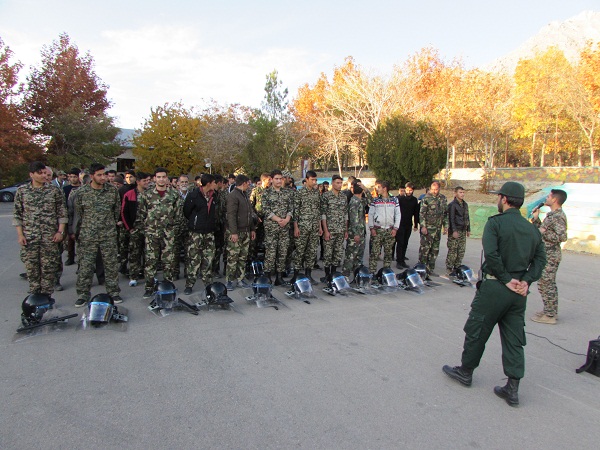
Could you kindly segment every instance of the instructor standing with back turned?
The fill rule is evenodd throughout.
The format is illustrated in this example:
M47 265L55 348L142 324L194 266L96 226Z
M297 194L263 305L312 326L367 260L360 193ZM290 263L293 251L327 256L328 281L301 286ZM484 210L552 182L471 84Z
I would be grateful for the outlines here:
M489 218L485 226L482 241L485 259L482 266L483 278L472 303L468 319L464 327L465 337L461 366L443 366L443 372L465 386L471 386L473 370L478 367L487 341L497 323L499 328L502 347L502 361L505 375L509 378L505 387L494 387L494 392L511 406L519 405L518 395L519 381L524 375L524 351L522 347L526 344L524 326L524 316L529 285L538 280L546 263L546 255L540 231L523 217L519 210L523 203L525 194L524 186L515 182L506 182L500 190L491 192L498 195L498 209L500 213Z

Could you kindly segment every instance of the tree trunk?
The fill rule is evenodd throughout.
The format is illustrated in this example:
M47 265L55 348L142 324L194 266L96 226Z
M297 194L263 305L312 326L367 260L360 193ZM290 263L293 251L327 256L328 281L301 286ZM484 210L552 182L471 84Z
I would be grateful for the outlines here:
M532 138L532 144L530 154L530 166L533 167L535 163L535 156L534 152L535 150L536 138L537 132L534 132Z

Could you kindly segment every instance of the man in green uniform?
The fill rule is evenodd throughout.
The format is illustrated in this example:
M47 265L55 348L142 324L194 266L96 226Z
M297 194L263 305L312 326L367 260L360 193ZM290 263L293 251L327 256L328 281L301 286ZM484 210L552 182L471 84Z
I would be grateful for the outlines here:
M347 197L341 193L342 179L339 175L332 176L331 190L324 193L321 197L321 220L323 231L324 247L325 277L321 281L331 282L331 276L336 269L340 264L343 257L343 243L348 237L348 218Z
M362 199L363 191L362 187L356 183L350 185L350 191L353 194L348 204L348 235L343 270L343 274L347 276L363 263L365 243L366 224L365 219L365 204Z
M428 275L438 276L434 271L436 260L439 253L439 246L442 232L446 235L448 226L447 205L447 201L445 196L440 193L440 182L434 181L431 185L429 191L422 200L419 214L421 227L420 231L421 235L419 254L419 262L426 265Z
M75 214L76 220L74 227L78 245L79 270L76 285L78 299L74 305L81 308L90 300L92 279L95 272L98 254L100 254L104 265L106 290L115 303L122 303L118 281L118 245L117 226L121 224L120 219L121 200L118 191L112 184L107 182L108 177L104 166L94 162L90 167L91 182L76 191L75 202Z
M290 282L293 285L297 278L300 270L304 268L306 277L313 283L317 283L311 277L312 268L317 255L317 251L319 243L319 236L322 235L320 205L320 195L317 186L317 175L315 171L310 170L306 172L304 187L298 190L294 198L294 204L293 227L295 243L294 266L294 274Z
M265 191L262 196L262 207L264 218L265 240L265 252L264 269L266 275L275 274L275 286L283 285L285 282L281 276L284 271L290 236L289 232L291 219L293 214L293 192L289 189L283 188L284 179L281 171L276 169L272 171L271 175L272 181L272 186Z
M66 224L68 220L62 192L55 187L46 183L46 166L40 162L32 162L29 167L31 182L22 186L17 190L14 201L14 209L13 224L16 228L19 243L21 247L21 258L26 268L30 293L39 293L51 295L54 291L56 280L56 274L59 269L60 263L59 243L64 239Z
M181 216L183 215L182 200L177 190L172 187L165 168L156 168L155 173L155 186L147 190L138 197L138 208L136 217L135 226L144 230L145 238L145 256L146 260L145 271L145 290L143 298L151 298L154 293L154 286L159 258L163 265L163 278L167 281L173 281L174 277L175 249L175 237L182 222Z
M545 248L539 230L520 215L519 207L523 204L525 192L524 186L515 182L506 182L497 193L499 214L489 218L484 229L482 240L485 260L482 266L483 278L472 303L468 319L464 327L465 337L461 365L453 367L445 365L442 372L465 386L471 386L473 370L478 367L488 339L497 323L499 328L502 346L502 361L505 375L509 378L505 387L495 386L494 392L512 406L517 406L519 381L524 375L524 352L523 347L526 343L524 328L524 316L529 285L539 279L546 262Z

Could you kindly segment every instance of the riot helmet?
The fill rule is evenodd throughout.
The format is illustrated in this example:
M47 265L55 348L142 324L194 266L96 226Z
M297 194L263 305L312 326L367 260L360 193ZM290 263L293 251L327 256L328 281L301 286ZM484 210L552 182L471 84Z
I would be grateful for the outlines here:
M472 270L472 269L465 265L462 265L457 268L456 267L456 272L458 280L472 284L474 284L478 281L474 274Z
M384 267L379 270L376 276L379 284L383 286L393 287L397 287L398 283L395 274L392 269L388 267Z
M252 285L253 293L255 298L266 299L271 297L272 286L270 281L268 277L264 275L261 275L256 278Z
M251 266L252 273L254 277L257 277L264 274L264 265L262 261L252 261Z
M293 285L294 292L297 297L303 296L308 297L313 297L313 292L312 285L307 277L300 277L302 278L297 278Z
M416 269L408 269L403 272L404 277L403 278L405 283L408 288L420 290L424 287L423 279L419 273Z
M368 268L362 265L355 269L354 274L354 278L353 282L354 282L357 288L366 288L370 287L372 280L372 274L370 273Z
M426 265L423 263L419 263L414 266L414 270L418 273L422 280L428 279L427 278L428 276L427 269Z
M111 320L114 310L114 301L107 293L102 293L94 296L90 301L88 305L88 319L90 323L95 326L106 324Z
M174 284L170 281L161 281L156 284L155 292L154 296L156 305L163 309L172 309L176 305L177 301L177 289Z
M339 272L335 272L330 276L332 277L331 286L334 291L340 291L350 289L347 278L341 273Z
M215 282L207 285L205 289L206 298L209 304L218 304L231 303L234 301L228 297L227 292L228 292L226 287L223 283L219 282Z
M22 303L22 309L21 320L23 325L27 326L39 323L42 319L44 314L51 308L56 301L47 294L34 293L27 296Z

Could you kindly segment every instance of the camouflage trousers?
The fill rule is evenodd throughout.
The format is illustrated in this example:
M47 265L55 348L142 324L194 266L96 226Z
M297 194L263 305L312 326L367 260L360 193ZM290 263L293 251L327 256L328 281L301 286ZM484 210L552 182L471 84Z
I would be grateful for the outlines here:
M227 261L226 280L234 282L241 281L245 275L246 261L249 249L249 244L251 240L251 232L238 232L238 239L235 243L230 240L231 233L228 229L225 235L225 239L227 243Z
M556 284L556 276L559 264L560 264L562 257L560 246L558 248L546 247L547 263L543 270L541 277L538 281L538 290L542 298L545 315L553 317L558 313L558 292Z
M130 233L129 242L129 269L130 279L137 279L138 275L142 272L144 261L145 237L143 230L135 228Z
M62 257L62 255L64 251L65 246L64 244L64 240L57 244L59 245L58 246L57 268L56 275L56 283L59 283L63 273L64 267Z
M129 254L130 232L122 226L117 227L118 232L119 246L118 248L119 258L122 263L128 261Z
M289 244L290 237L289 230L289 223L284 227L279 226L276 222L272 221L265 223L265 251L264 268L265 272L269 272L273 273L278 272L284 272L286 265L286 260Z
M372 244L369 259L369 270L372 274L376 271L382 246L384 252L383 267L390 267L393 257L393 251L395 244L395 236L392 236L392 229L375 228L375 236L371 236L371 242Z
M286 254L285 263L285 269L292 268L294 259L295 250L296 246L295 245L295 241L293 224L288 225L289 229L289 235L288 246Z
M58 268L58 261L61 256L59 252L59 247L57 243L49 242L44 242L29 240L26 246L21 247L20 255L21 259L25 266L28 280L30 293L36 293L53 294Z
M358 243L354 240L354 236L349 236L346 242L346 246L344 263L343 267L344 271L352 272L363 263L364 254L365 246L365 236L363 232Z
M425 264L427 268L427 273L431 273L435 268L436 259L439 253L439 247L441 236L441 228L427 228L428 233L427 235L421 234L420 237L419 262Z
M186 260L186 287L193 287L200 271L205 286L212 283L212 264L215 253L215 240L214 233L210 233L202 234L203 233L190 232L188 238Z
M330 237L329 241L324 240L324 262L325 266L340 266L343 257L344 251L343 245L344 243L344 232L330 232Z
M154 287L157 271L158 261L162 261L163 271L163 279L170 281L174 280L173 270L175 259L174 255L175 247L175 230L169 229L156 233L147 233L145 237L145 256L146 260L145 267L145 288L150 289Z
M79 298L89 301L92 282L93 277L96 271L98 252L101 255L104 266L106 291L111 297L120 294L120 288L118 282L118 255L117 251L118 247L116 235L113 238L90 241L78 241L78 255L79 271L76 283L76 291Z
M449 231L448 235L448 239L447 243L448 251L446 260L445 264L448 271L451 271L462 264L462 261L465 253L466 245L466 231L458 231L459 237L455 239Z
M319 245L319 227L317 223L316 226L310 227L299 227L300 237L294 238L295 244L295 252L293 262L293 268L297 270L306 269L312 269L316 258Z

